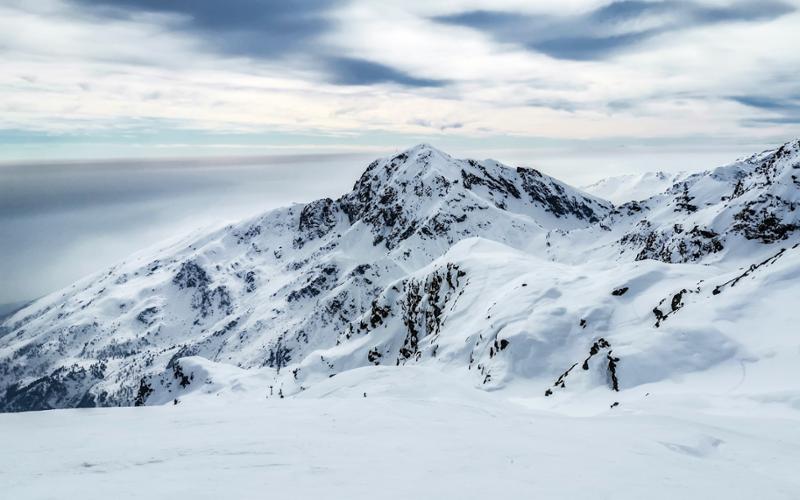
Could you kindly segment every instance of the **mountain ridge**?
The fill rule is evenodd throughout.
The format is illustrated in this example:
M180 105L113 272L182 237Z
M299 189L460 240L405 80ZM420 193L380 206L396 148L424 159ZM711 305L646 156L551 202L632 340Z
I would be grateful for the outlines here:
M251 371L270 395L290 396L345 370L376 364L438 363L446 369L464 371L478 387L497 388L520 381L551 386L549 396L564 391L567 381L585 391L605 387L613 393L684 372L705 369L742 355L739 333L696 323L671 331L687 305L702 299L726 304L732 293L714 294L708 286L736 279L742 261L752 265L774 258L737 283L746 288L772 276L765 270L797 265L798 183L800 140L716 170L688 176L656 196L615 206L532 169L511 168L494 161L457 160L425 143L370 164L349 193L272 211L182 243L126 261L27 307L2 323L7 335L0 337L0 410L11 411L60 407L154 404L211 386L223 391L228 364ZM621 306L630 300L656 315L631 317ZM628 330L627 323L656 332L657 343ZM695 348L692 363L678 358ZM580 370L565 369L578 357ZM675 268L674 263L689 263L691 269Z

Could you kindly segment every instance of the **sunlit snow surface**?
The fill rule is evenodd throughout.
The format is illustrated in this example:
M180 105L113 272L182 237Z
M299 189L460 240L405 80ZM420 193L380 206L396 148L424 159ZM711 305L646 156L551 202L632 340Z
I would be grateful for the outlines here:
M658 171L639 174L626 174L609 177L583 187L584 191L617 204L621 204L631 201L643 200L665 191L688 176L685 172L673 173Z
M230 396L188 397L176 406L66 410L0 415L0 481L3 499L140 499L189 498L193 499L320 498L342 499L409 498L503 498L624 499L659 498L792 499L800 496L800 426L797 418L761 410L755 418L744 412L710 406L694 409L689 400L653 394L591 416L580 417L532 409L521 391L515 398L476 390L432 369L420 367L388 368L375 367L350 371L321 384L300 397L280 400Z

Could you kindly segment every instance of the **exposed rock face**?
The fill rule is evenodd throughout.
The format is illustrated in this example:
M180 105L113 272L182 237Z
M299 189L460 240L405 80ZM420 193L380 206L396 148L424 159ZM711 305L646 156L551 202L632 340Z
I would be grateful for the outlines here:
M663 193L639 203L629 203L616 208L600 223L605 227L618 229L610 233L616 235L622 233L617 242L621 252L634 254L637 260L652 259L670 263L698 262L721 252L727 247L729 241L740 241L742 237L765 244L780 242L795 236L800 226L800 202L798 177L800 172L800 141L792 141L773 151L768 151L716 170L687 176Z
M314 201L303 207L300 214L299 229L300 236L294 240L295 247L302 248L306 241L321 238L330 232L337 225L338 207L329 197L321 200Z
M669 263L725 263L731 248L747 243L765 256L754 260L748 280L773 267L759 264L782 247L786 256L799 235L800 145L796 142L714 171L683 177L659 195L615 207L532 169L506 167L494 161L457 160L425 144L370 164L347 195L282 209L121 264L34 303L0 324L0 410L13 411L64 407L147 404L195 388L201 380L179 361L190 356L270 374L273 395L287 396L347 369L370 365L439 362L461 368L481 386L492 387L514 376L554 377L590 346L585 372L617 391L631 383L624 367L636 361L618 343L606 330L617 309L640 297L636 284L613 283L622 293L611 295L607 286L590 300L579 293L567 301L564 287L553 285L577 266L576 282L613 262L629 270L653 260ZM663 290L663 303L649 304L659 326L667 316L681 314L703 295L704 285L691 283ZM653 316L643 315L641 327L654 329ZM673 304L670 300L683 288L692 291ZM728 276L713 283L727 290ZM504 259L501 267L491 267L498 254ZM561 347L574 341L573 352ZM552 307L552 316L537 317Z
M644 218L639 224L641 231L636 231L626 234L620 241L620 246L628 246L641 249L634 259L639 260L653 259L669 263L696 262L709 255L723 250L723 246L719 239L719 235L713 231L696 226L687 232L679 223L662 230L652 230L648 221Z
M597 221L611 210L611 204L580 192L534 170L521 168L511 169L492 161L456 160L428 146L421 146L384 161L373 162L357 182L352 191L336 202L352 223L361 222L371 227L374 245L383 245L390 250L415 235L425 239L444 238L451 244L464 236L479 235L474 225L492 226L492 218L476 213L494 208L514 214L526 215L551 227L562 226L572 228Z

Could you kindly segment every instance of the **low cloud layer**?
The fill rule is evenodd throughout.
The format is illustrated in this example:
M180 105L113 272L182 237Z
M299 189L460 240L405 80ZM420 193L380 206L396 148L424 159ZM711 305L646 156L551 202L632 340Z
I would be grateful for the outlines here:
M371 158L363 155L304 155L262 158L197 161L114 162L33 164L0 167L0 283L0 304L34 298L67 285L87 274L103 269L139 250L200 228L214 226L259 213L268 209L346 192Z
M748 0L720 5L707 5L698 2L675 0L654 1L634 0L622 0L603 5L589 11L572 15L549 14L527 15L517 12L477 10L436 17L438 22L477 29L488 33L499 41L514 43L533 51L560 59L589 60L602 60L620 52L640 48L642 44L658 36L666 37L680 31L730 23L752 23L769 21L791 13L796 9L792 5L776 1Z

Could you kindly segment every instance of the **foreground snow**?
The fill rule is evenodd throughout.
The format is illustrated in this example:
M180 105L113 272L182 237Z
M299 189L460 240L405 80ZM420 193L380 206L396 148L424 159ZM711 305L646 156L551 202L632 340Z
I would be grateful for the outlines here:
M764 411L749 417L720 414L721 408L690 409L690 403L652 394L648 406L629 404L583 418L528 408L522 391L510 398L511 391L488 393L463 386L463 382L425 367L371 367L344 373L295 398L256 400L248 390L239 396L189 397L175 406L65 410L0 415L0 478L4 498L19 500L57 498L106 499L149 498L235 499L254 498L615 498L727 498L791 499L800 497L800 479L795 472L800 459L800 421L790 412L778 417Z

